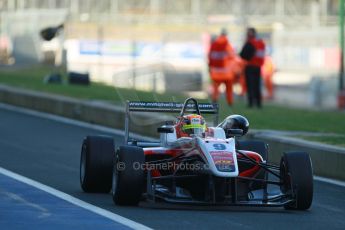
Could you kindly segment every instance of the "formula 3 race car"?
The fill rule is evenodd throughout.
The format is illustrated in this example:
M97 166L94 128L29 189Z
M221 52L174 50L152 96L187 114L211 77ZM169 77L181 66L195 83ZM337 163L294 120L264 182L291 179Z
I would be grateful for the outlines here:
M125 122L125 145L115 148L113 138L105 136L88 136L84 139L81 150L80 173L80 181L82 189L86 192L98 192L107 193L111 190L112 199L116 205L138 205L139 201L164 202L183 204L194 204L248 206L283 207L287 209L305 210L311 207L313 196L313 174L311 159L307 153L298 151L283 153L279 166L268 162L268 147L264 142L256 140L237 140L248 132L249 122L245 117L238 115L231 115L222 122L214 127L208 127L200 114L213 114L216 124L218 115L218 104L198 103L195 99L189 98L183 104L177 103L127 102ZM175 122L168 121L157 129L160 136L160 142L151 142L129 139L130 112L176 112L181 111Z

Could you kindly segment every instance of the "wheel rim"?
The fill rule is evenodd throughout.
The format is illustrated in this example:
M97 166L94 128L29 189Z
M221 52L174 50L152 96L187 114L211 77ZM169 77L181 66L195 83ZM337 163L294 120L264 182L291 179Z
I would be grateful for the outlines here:
M83 144L82 149L81 157L80 172L80 179L83 184L85 179L86 163L86 148L85 144Z

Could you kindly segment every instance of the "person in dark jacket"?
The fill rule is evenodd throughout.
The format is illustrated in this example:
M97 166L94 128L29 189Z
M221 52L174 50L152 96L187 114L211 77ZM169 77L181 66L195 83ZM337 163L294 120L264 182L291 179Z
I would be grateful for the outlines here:
M246 61L245 74L246 83L248 92L247 91L248 97L248 107L253 107L254 103L260 109L262 105L261 84L261 68L264 62L265 52L265 44L262 40L257 38L255 28L247 28L247 39L240 53L241 58Z

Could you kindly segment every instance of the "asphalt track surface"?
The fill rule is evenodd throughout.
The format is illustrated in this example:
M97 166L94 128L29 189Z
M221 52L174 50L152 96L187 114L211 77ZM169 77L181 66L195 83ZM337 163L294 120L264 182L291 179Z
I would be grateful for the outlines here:
M86 128L29 115L0 108L0 166L19 174L37 181L92 204L152 228L157 229L267 229L345 229L345 187L339 186L317 181L314 184L314 201L310 211L287 211L282 208L257 208L235 207L208 207L165 205L154 205L143 202L139 207L123 207L114 205L109 194L87 194L82 192L79 185L79 167L80 145L85 135L96 134L109 134L92 129ZM114 136L116 144L121 144L124 138L120 136ZM29 222L26 229L30 229ZM67 208L64 212L70 212Z
M76 230L80 229L84 230L105 229L128 230L132 228L113 220L97 214L90 210L60 198L56 196L58 192L53 195L41 189L45 186L39 188L32 186L38 182L29 181L32 184L26 184L23 180L28 182L28 178L23 179L21 175L16 175L14 180L13 173L5 170L1 167L0 172L0 225L2 229L11 230L27 229L44 230L48 229L51 230L72 229Z

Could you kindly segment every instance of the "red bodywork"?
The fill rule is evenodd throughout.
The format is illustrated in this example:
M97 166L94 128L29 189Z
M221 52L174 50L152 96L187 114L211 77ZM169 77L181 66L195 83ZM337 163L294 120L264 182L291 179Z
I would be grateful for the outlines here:
M180 148L171 149L157 148L150 148L144 149L144 152L145 156L161 155L163 154L173 158L178 156L183 153L183 149L182 147ZM260 165L254 165L250 168L239 172L239 176L242 177L253 177L257 174L260 169ZM258 153L249 151L245 151L245 154L249 157L254 160L258 163L262 162L262 158ZM161 173L157 170L152 170L152 177L161 176ZM241 154L237 154L237 159L239 159L244 158Z

